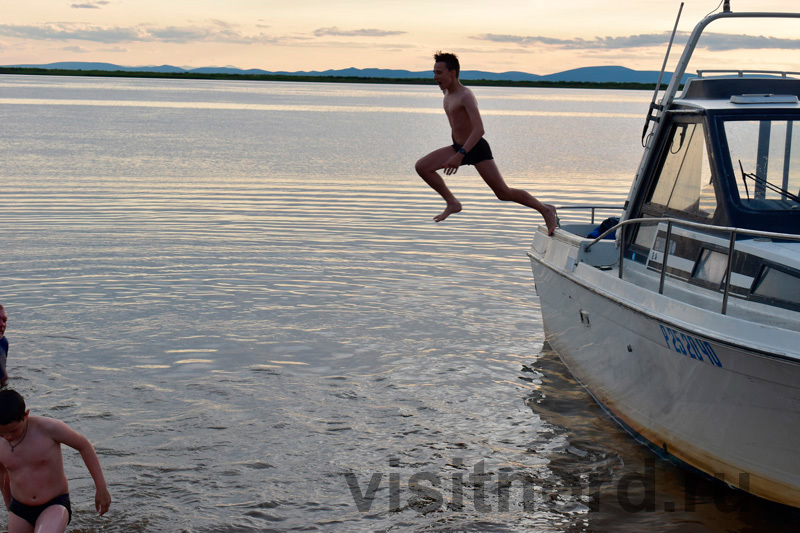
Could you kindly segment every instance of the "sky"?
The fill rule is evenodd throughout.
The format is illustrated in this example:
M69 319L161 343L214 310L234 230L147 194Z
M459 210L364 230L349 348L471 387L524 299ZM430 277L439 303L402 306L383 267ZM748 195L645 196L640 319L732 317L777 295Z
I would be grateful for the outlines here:
M432 54L439 49L457 53L463 69L497 72L519 71L543 75L580 67L614 65L640 70L660 70L680 5L680 0L21 0L0 0L0 65L41 64L64 61L105 62L126 66L172 65L187 68L214 66L275 71L305 71L349 68L383 68L425 71L433 68ZM800 19L794 25L763 23L756 28L725 20L725 27L711 26L705 50L716 52L706 68L739 68L742 60L756 61L756 68L800 70ZM685 0L676 42L682 43L695 24L721 4L720 0ZM799 0L731 0L732 11L800 11ZM677 58L681 48L677 44L671 57Z

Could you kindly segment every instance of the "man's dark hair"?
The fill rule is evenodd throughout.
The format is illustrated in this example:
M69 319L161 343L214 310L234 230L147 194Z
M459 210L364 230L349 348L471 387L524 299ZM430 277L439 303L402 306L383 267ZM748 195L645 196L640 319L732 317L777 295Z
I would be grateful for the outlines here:
M448 70L454 70L457 74L457 78L460 71L460 64L456 54L439 51L434 54L435 62L444 62Z
M0 425L10 424L14 422L23 421L26 410L25 400L20 394L13 390L9 389L0 390Z

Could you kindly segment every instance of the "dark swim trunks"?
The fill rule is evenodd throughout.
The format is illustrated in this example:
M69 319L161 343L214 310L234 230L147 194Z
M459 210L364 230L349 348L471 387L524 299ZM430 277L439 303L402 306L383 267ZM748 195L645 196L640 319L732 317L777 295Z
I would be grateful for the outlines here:
M483 161L494 159L488 142L482 137L475 146L467 153L462 162L462 165L474 165ZM452 146L457 153L462 147L462 145L454 142Z
M34 527L37 520L44 511L51 506L56 505L60 505L66 508L69 514L68 523L71 521L72 514L70 500L68 494L63 494L54 498L45 504L33 506L21 503L16 500L12 496L8 510L18 516L29 522Z

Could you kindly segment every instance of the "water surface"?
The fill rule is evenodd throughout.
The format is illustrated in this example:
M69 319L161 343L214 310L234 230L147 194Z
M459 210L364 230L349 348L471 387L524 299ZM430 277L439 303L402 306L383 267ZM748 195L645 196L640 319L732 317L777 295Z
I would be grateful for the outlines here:
M701 486L693 509L687 509L684 473L653 457L605 416L547 348L526 252L540 217L529 209L496 201L472 168L463 168L449 181L466 209L439 225L431 222L444 203L413 174L415 160L450 140L436 87L2 76L0 82L4 257L0 269L0 300L8 308L11 385L27 397L32 413L61 418L94 441L115 499L106 518L94 514L92 483L76 452L64 450L75 510L74 531L642 531L755 531L765 523L780 525L787 517L762 504L719 506L713 489ZM476 88L497 163L509 182L555 204L623 203L641 151L639 136L650 96L644 92ZM656 508L636 510L646 496L630 476L653 474ZM497 490L504 480L514 481L505 496Z

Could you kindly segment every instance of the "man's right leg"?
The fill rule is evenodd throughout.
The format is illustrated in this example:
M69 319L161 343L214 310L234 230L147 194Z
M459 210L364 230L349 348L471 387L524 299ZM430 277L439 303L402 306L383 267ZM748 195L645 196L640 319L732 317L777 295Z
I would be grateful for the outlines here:
M437 171L443 168L447 161L453 156L454 152L453 147L444 147L430 153L417 161L415 168L419 176L445 200L447 204L445 210L433 219L437 222L442 221L451 214L460 212L462 208L461 204L454 196L446 185L443 179Z
M509 187L505 182L494 160L479 161L475 166L481 176L487 184L501 201L512 201L532 208L540 212L544 219L548 230L548 235L552 235L558 224L558 220L555 207L550 204L546 204L542 202L523 189L517 189Z
M8 533L34 533L34 527L26 520L12 512L8 512Z

